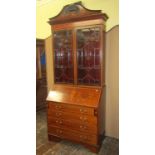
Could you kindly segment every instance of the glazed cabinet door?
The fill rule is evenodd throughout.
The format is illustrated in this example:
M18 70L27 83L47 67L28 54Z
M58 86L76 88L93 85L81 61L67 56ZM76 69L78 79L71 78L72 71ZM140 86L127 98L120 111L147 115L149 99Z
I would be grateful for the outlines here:
M77 83L80 85L101 85L101 64L100 60L101 56L101 27L89 27L91 28L87 28L77 29L76 34L76 38L77 46L76 44L77 56L77 67L78 65L77 72Z
M64 83L69 84L69 83L73 84L74 82L74 75L73 58L73 37L72 30L61 30L57 31L54 31L53 34L53 42L54 60L54 77L55 83Z

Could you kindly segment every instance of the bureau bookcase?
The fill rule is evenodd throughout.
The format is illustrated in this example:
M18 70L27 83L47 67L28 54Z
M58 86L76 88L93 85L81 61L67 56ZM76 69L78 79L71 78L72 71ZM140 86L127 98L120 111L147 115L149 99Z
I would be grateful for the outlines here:
M54 84L49 92L47 97L48 107L48 112L47 116L48 122L48 134L49 140L56 140L58 141L64 139L79 143L90 149L90 150L94 152L98 152L104 135L104 102L105 73L105 23L108 18L106 14L101 12L100 10L90 10L85 8L80 2L79 2L65 6L59 14L53 18L49 19L49 24L51 25L52 35L52 45L53 51L51 51L53 55Z

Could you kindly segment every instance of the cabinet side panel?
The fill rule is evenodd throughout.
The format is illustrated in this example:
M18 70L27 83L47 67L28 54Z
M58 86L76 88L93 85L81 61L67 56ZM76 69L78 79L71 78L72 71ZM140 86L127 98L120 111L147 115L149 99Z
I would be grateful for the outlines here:
M106 53L105 47L106 49L105 45L106 46L105 31L103 27L103 29L102 36L103 34L102 39L102 46L103 44L102 49L102 87L106 86L105 85L105 68L106 70L105 61L106 54L105 51Z
M102 90L102 92L99 106L98 113L98 124L99 130L98 128L99 132L99 135L103 135L105 131L105 86Z

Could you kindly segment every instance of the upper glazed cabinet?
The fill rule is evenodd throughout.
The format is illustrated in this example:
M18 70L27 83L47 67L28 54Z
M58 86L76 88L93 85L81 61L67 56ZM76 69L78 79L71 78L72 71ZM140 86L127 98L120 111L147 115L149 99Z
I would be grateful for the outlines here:
M105 44L104 36L105 28L105 22L108 18L106 14L103 13L99 10L89 10L84 7L81 3L82 2L78 2L64 7L60 13L55 17L50 19L49 22L52 26L52 37L54 64L54 80L55 84L68 84L77 85L100 86L104 86L104 78L105 66L104 62L105 56L104 52Z

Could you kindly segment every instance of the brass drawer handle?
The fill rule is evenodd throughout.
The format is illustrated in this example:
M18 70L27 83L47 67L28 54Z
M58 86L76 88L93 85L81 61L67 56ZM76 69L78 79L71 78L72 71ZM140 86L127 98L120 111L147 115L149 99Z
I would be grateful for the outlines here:
M60 120L56 120L55 122L61 124L63 123L62 120L58 121Z
M62 134L62 130L57 130L57 133Z
M56 109L60 109L63 108L59 105L56 105L55 107Z
M61 116L63 114L59 113L56 113L56 116Z
M80 120L87 122L86 121L88 120L87 117L84 117L80 116Z
M86 113L88 111L85 109L80 109L81 114L82 113Z
M80 109L80 112L83 112L83 109Z
M80 128L83 129L87 129L87 127L83 125L80 125Z

